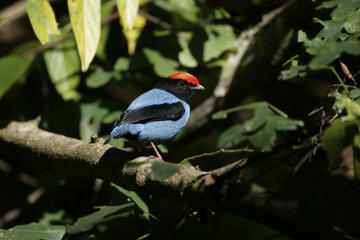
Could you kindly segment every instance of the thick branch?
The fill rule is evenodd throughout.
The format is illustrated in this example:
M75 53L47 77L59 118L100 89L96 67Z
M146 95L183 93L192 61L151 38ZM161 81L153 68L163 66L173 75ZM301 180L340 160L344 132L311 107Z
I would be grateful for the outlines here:
M146 157L135 157L135 153L113 148L108 145L104 145L102 140L90 143L41 130L34 122L12 122L0 130L0 156L17 161L24 161L36 167L50 169L63 174L81 177L102 178L134 190L167 196L197 206L215 208L220 208L244 215L295 236L312 236L313 232L325 226L329 226L329 221L325 209L313 203L331 199L326 189L313 189L306 193L302 192L300 197L292 194L292 198L281 196L276 197L267 193L262 187L247 183L241 175L239 170L246 161L242 159L238 162L210 172L204 172L192 167L181 166L181 171L168 179L160 181L153 178L151 170L152 162L159 160ZM332 198L338 194L332 185L325 186L331 189ZM351 205L343 204L342 206L352 211ZM321 200L314 200L313 190Z

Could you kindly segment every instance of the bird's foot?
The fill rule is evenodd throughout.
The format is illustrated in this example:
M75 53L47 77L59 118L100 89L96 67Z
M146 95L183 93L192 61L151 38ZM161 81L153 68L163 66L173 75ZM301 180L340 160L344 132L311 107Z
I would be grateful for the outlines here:
M161 157L150 155L151 156L147 156L152 159L157 159L163 161L163 158Z
M152 142L150 142L150 143L154 150L156 154L158 159L161 160L163 160L162 157L158 151L154 143Z

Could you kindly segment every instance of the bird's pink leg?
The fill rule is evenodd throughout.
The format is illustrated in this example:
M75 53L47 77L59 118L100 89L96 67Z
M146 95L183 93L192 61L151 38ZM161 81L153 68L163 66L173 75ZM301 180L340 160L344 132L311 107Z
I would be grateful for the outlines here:
M157 156L160 160L163 160L162 157L158 151L154 143L152 142L150 142L150 143L154 150Z

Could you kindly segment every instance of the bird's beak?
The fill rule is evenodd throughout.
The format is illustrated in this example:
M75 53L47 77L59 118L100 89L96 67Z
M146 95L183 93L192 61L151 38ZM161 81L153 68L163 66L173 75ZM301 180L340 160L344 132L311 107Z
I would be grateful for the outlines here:
M190 87L190 89L195 90L205 90L205 88L201 85L197 85L199 86Z

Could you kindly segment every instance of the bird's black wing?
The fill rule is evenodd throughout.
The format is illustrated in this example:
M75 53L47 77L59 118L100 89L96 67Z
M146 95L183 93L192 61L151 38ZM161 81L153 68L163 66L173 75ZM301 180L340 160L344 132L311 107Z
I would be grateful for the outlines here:
M184 114L185 110L183 104L180 102L170 104L166 104L152 105L137 109L124 111L116 122L115 121L114 127L122 124L145 123L151 121L172 120L176 120L180 118Z

